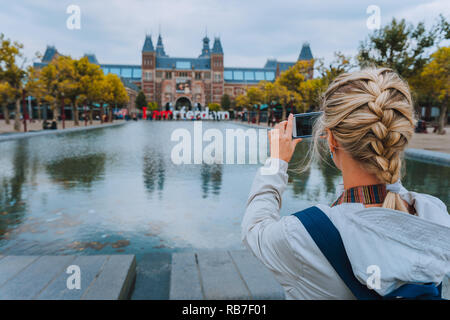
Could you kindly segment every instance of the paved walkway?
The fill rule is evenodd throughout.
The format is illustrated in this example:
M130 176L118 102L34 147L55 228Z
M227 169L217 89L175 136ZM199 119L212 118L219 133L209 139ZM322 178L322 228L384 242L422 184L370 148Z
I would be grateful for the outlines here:
M58 300L105 300L128 299L132 292L136 275L136 261L134 255L104 255L82 256L60 256L0 256L0 300L29 300L33 299ZM68 269L69 266L78 266L80 273L80 289L69 285L76 283L71 281L75 275L73 270Z
M45 130L25 132L11 133L0 134L0 142L19 139L28 138L45 135L56 134L63 134L72 132L92 130L95 129L112 127L122 125L128 122L127 121L119 120L112 123L96 124L97 125L85 126L73 127L64 129L50 130Z
M237 250L235 251L212 251L184 253L173 253L172 258L170 292L170 299L177 300L183 299L196 300L208 299L215 300L255 300L264 299L277 300L285 298L284 290L267 268L262 265L248 250Z

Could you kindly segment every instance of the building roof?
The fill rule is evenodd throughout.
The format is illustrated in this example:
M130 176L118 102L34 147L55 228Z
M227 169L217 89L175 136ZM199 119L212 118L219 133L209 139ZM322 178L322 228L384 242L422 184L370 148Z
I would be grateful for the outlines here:
M96 54L85 54L84 57L87 57L89 62L95 64L97 64L98 66L99 63L95 55Z
M280 72L286 71L287 70L291 67L295 65L296 62L277 62L277 66L278 66Z
M166 57L168 57L169 56L165 53L164 46L163 44L161 35L159 35L158 38L157 42L156 51L157 56Z
M130 79L122 77L120 77L121 80L125 87L126 87L135 91L136 92L140 91L139 90L139 87L133 83Z
M266 61L266 65L265 63L264 68L271 68L275 69L276 67L277 62L276 59L269 59Z
M153 52L155 51L153 45L152 40L150 35L146 35L145 41L143 47L142 52Z
M210 48L209 43L210 41L208 37L206 35L203 39L203 46L201 54L200 53L199 58L202 57L209 57L210 53Z
M212 51L212 53L217 54L223 54L223 51L220 39L221 38L215 37L213 46Z
M156 69L170 69L189 70L194 69L199 70L203 70L210 69L210 57L208 56L196 58L184 58L170 57L167 56L163 57L156 57Z
M313 59L313 56L310 48L309 43L305 42L304 44L303 42L302 48L300 54L298 58L298 60L309 60Z
M42 61L43 63L47 63L51 62L54 56L58 53L55 47L53 46L48 46L47 44L46 50L43 56Z

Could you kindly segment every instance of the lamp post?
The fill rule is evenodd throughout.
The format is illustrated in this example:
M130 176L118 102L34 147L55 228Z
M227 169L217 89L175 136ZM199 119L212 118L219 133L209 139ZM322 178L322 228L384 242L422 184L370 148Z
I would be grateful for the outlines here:
M61 93L62 98L61 113L61 117L63 129L65 129L65 120L64 103L64 92Z
M26 92L27 91L23 90L23 116L24 132L27 132L27 122L26 122L28 115L26 103Z

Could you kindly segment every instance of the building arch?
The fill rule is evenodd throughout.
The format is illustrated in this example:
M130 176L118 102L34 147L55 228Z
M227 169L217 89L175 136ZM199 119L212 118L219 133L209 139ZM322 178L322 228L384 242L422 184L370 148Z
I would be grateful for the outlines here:
M187 110L191 110L192 108L192 104L190 99L184 96L182 96L177 99L175 103L175 110L179 110L183 107L187 108L185 109Z

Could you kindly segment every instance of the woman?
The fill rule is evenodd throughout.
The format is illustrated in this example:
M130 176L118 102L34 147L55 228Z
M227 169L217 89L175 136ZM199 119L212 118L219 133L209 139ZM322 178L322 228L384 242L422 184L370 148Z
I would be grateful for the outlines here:
M406 283L432 283L437 286L450 271L450 220L445 204L435 197L406 190L399 182L402 166L402 153L414 131L413 106L408 86L389 68L363 70L338 76L324 94L322 105L323 114L316 123L314 137L314 153L317 153L321 138L326 133L325 143L336 166L342 172L344 192L332 205L319 204L314 207L321 210L329 218L341 237L355 278L363 285L378 277L372 287L380 296L385 296ZM293 215L280 218L281 198L288 180L287 167L296 145L301 139L292 140L292 114L287 121L281 122L275 127L279 134L270 137L271 155L264 167L279 166L276 174L264 174L259 170L253 184L242 224L242 237L245 244L263 264L269 268L284 288L287 299L355 299L355 296L324 255L300 219Z

